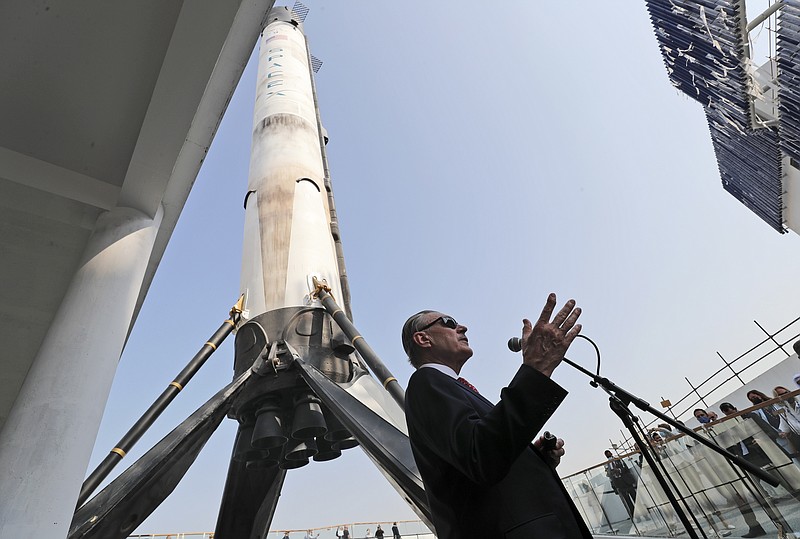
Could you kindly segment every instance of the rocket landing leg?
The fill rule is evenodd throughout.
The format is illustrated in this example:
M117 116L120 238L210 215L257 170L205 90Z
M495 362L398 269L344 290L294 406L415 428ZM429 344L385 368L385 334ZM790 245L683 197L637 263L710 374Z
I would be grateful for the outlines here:
M287 471L314 462L333 460L344 450L359 445L425 523L432 527L422 482L412 455L401 408L364 367L350 343L324 309L317 307L296 307L273 310L249 321L238 330L236 340L235 379L91 500L76 511L68 539L125 539L170 494L226 414L240 422L223 495L215 533L217 539L263 539L268 532Z
M250 474L264 474L266 470L287 470L307 465L312 460L319 462L336 459L343 450L359 445L424 521L430 524L430 515L421 479L412 455L405 427L404 415L400 407L369 373L347 338L324 309L317 307L290 307L267 312L249 321L237 331L235 372L260 356L266 359L264 376L244 390L233 405L230 415L241 422L215 534L218 539L259 536L267 531L263 524L245 515L240 502L254 481ZM275 506L263 486L253 491L256 497L265 497L263 504L253 501L245 512L253 515L253 507ZM254 528L245 531L243 520L250 520Z

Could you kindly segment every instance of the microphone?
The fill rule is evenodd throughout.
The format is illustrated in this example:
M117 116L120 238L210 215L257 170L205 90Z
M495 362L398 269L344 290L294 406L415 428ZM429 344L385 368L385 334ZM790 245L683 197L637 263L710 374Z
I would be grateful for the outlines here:
M543 434L544 442L542 446L542 451L549 451L555 449L557 442L557 437L553 435L548 431L545 431Z
M510 351L515 352L520 352L522 348L522 343L521 338L517 337L513 337L508 340L507 345Z

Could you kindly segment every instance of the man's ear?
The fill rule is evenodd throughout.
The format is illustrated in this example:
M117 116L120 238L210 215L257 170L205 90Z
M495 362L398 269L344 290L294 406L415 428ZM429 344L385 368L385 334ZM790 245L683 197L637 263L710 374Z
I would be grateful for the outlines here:
M412 339L417 346L421 348L431 348L431 340L428 334L424 332L416 332L412 337Z

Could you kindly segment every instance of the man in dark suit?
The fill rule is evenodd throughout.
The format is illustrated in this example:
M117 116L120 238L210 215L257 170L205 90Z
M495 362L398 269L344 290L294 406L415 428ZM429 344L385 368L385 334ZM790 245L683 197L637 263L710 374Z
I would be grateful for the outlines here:
M637 483L637 478L625 463L623 459L615 458L610 450L606 450L604 454L608 461L604 466L605 472L610 481L613 492L619 496L630 518L634 517L635 502Z
M523 364L507 387L502 390L500 402L495 405L483 397L466 381L457 377L461 368L472 355L466 335L467 328L448 316L436 311L422 311L407 319L402 332L403 346L416 371L410 379L406 394L405 409L412 449L424 483L438 539L504 538L509 539L590 539L591 535L555 472L555 467L564 453L563 440L558 439L554 448L545 450L543 437L530 443L565 397L567 392L549 378L582 327L577 322L580 310L572 299L550 320L556 304L556 295L551 293L536 325L523 319L522 344Z

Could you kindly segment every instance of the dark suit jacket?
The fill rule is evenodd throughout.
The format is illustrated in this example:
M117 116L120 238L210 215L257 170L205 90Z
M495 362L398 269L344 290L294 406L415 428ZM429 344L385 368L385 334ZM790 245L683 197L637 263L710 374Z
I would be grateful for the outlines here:
M533 368L523 365L507 388L503 389L500 402L495 405L442 372L429 368L418 369L410 379L406 393L405 408L412 450L424 483L438 539L575 539L592 537L554 470L530 444L566 395L566 391Z

